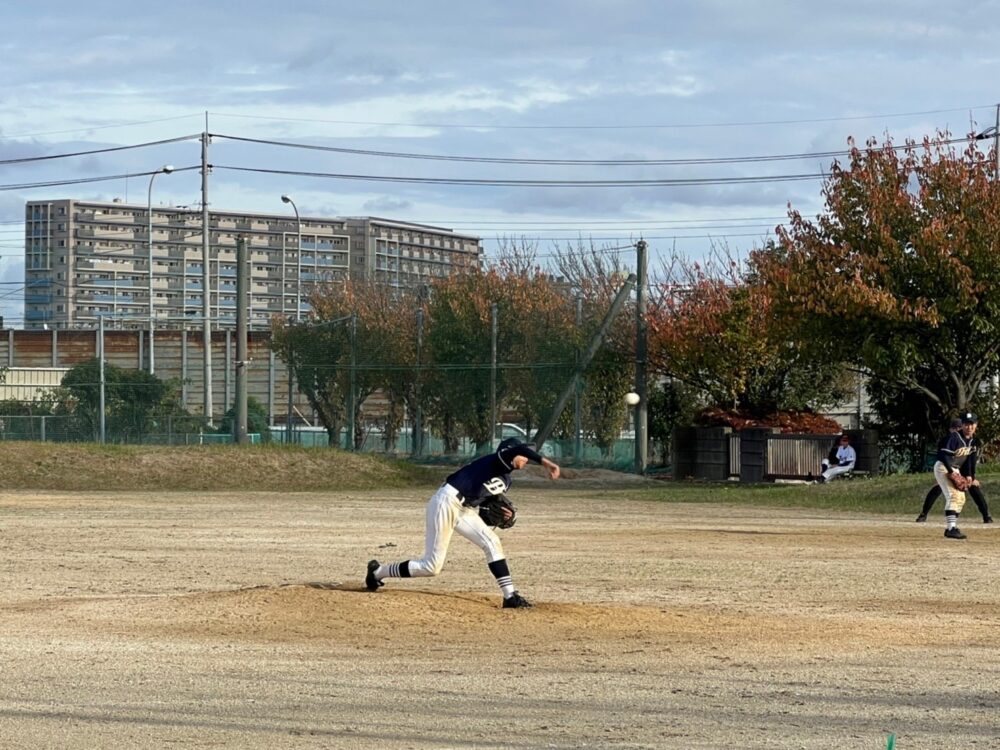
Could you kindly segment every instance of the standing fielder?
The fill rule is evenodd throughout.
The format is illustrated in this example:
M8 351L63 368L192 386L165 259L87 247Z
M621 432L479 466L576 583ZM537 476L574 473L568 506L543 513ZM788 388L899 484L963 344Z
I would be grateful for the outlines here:
M993 520L989 511L988 503L978 480L974 480L967 490L975 503L982 516L984 524L992 524ZM916 519L918 523L926 522L928 515L937 499L942 495L942 491L936 480L933 486L927 493L920 513ZM962 427L962 421L957 418L951 421L948 434L940 440L937 447L940 451L946 444L951 434L958 432Z
M968 538L957 526L958 517L964 505L966 497L965 493L975 478L975 473L978 454L978 445L974 438L978 420L974 414L970 412L963 415L961 430L950 435L944 445L938 452L938 459L934 466L934 475L946 500L945 509L946 523L945 538L962 539Z
M559 466L516 438L508 438L501 442L496 452L477 459L448 476L445 482L429 500L426 509L425 551L423 558L382 565L376 560L369 561L365 583L368 591L375 591L384 584L382 579L437 576L442 569L454 530L482 549L489 567L502 591L504 608L522 608L533 606L515 590L499 536L480 518L478 506L491 497L505 493L512 483L511 472L524 468L530 460L547 468L551 479L556 479L561 475Z

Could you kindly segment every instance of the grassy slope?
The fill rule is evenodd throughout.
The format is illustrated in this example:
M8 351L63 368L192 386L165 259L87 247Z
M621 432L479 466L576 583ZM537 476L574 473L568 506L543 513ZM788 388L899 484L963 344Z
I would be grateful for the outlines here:
M104 490L167 491L197 490L326 491L430 486L440 480L440 473L404 462L383 459L336 450L273 446L195 446L173 447L149 446L102 446L94 444L62 444L27 442L1 442L0 447L0 488L9 490L98 491Z

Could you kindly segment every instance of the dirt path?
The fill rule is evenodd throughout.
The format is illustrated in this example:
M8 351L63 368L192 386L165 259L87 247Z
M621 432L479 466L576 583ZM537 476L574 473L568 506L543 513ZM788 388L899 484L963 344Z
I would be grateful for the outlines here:
M360 590L365 560L402 560L422 550L422 493L357 494L81 495L8 494L0 496L0 544L3 550L0 747L459 748L884 748L888 733L897 733L897 748L1000 748L1000 656L996 648L1000 586L1000 529L969 524L966 543L943 541L939 524L917 525L911 519L727 507L575 499L572 488L553 491L530 484L517 492L523 516L503 537L520 590L539 605L528 611L500 611L498 593L476 549L457 538L443 576L433 580L392 581L376 595Z

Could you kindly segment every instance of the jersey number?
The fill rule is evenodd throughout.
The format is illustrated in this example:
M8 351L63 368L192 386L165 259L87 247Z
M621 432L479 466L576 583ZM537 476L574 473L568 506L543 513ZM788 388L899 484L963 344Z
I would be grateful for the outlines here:
M483 484L484 488L492 495L502 494L506 490L506 485L502 479L498 477L496 477Z

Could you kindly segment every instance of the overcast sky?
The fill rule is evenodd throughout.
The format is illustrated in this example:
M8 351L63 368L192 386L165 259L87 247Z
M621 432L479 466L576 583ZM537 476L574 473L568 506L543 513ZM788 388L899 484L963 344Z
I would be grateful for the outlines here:
M511 159L608 160L696 159L814 153L843 150L849 137L922 137L946 129L959 136L994 124L1000 75L1000 2L764 2L617 0L470 2L219 1L30 3L13 0L0 5L0 160L59 154L198 134L205 129L219 135L388 152ZM656 259L672 250L698 257L714 241L741 253L766 239L791 205L809 215L821 210L821 179L679 186L560 187L409 184L235 171L227 167L398 177L540 180L620 180L691 179L822 174L830 158L721 164L541 165L406 159L293 149L215 138L211 147L210 208L285 213L280 194L292 193L303 215L373 215L442 225L482 236L489 251L499 236L535 239L540 257L551 253L553 243L585 238L622 246L645 236ZM113 153L0 166L0 314L17 327L22 317L24 203L29 200L68 198L146 202L148 176L66 186L7 189L12 185L148 172L168 163L180 168L199 164L199 143L190 141ZM200 176L195 170L156 178L153 204L200 205Z

